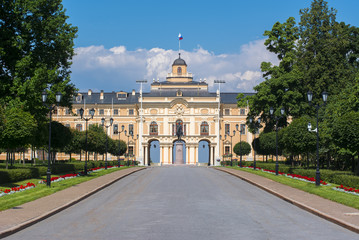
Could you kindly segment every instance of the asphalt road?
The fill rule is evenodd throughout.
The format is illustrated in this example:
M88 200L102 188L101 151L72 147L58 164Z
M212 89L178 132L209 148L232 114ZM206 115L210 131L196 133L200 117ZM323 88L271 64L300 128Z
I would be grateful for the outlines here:
M104 189L83 201L51 217L4 239L50 239L54 240L77 239L140 239L167 240L214 239L218 240L235 239L313 239L359 239L359 235L296 207L231 175L210 168L183 166L164 167L150 168L133 174Z

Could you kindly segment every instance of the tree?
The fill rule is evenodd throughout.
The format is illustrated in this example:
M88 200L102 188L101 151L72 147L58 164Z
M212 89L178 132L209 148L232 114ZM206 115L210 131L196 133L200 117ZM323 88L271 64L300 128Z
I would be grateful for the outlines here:
M259 136L260 148L262 152L263 155L276 155L276 132L267 132L269 133L262 132ZM281 154L281 150L278 146L278 154Z
M233 149L233 152L237 154L235 155L247 155L251 152L251 148L250 144L244 141L243 141L236 143L236 144Z
M340 118L337 118L333 125L333 137L335 144L341 148L349 150L353 156L357 154L359 162L359 112L352 111L345 114ZM357 167L358 172L357 173L359 176L359 167ZM353 162L355 158L353 157ZM354 166L354 161L353 165Z
M72 98L76 89L70 82L70 70L71 60L74 54L74 43L73 41L76 36L77 28L66 23L67 17L60 0L11 0L9 1L2 1L0 8L0 35L2 39L0 42L0 103L3 105L8 103L12 100L17 99L23 104L23 110L31 113L38 121L44 119L49 110L43 106L41 100L41 95L42 91L47 90L49 94L49 100L55 101L55 92L60 91L63 95L62 105L70 107Z
M110 142L109 140L109 147L108 151L113 155L119 157L123 155L127 150L127 144L122 140L120 140L120 156L119 155L119 144L118 140L112 140L112 138Z
M72 140L71 137L72 137L71 132L69 128L64 126L62 123L56 121L52 121L51 124L51 149L54 153L55 148L58 151L62 151L71 141Z
M37 126L34 117L30 113L23 110L21 106L16 103L12 103L10 106L5 109L5 117L3 121L4 122L2 134L2 139L1 146L9 152L15 151L15 149L25 146L30 143Z
M85 149L85 132L82 132L75 129L70 129L71 133L71 138L67 145L64 148L64 152L70 154L70 161L71 159L71 155L72 153L76 153L78 154L82 152L80 151Z
M307 103L306 94L310 89L313 93L313 104L321 103L321 93L326 90L333 96L339 94L341 90L345 88L348 83L352 83L358 73L359 39L359 28L336 22L336 10L328 8L327 3L323 0L313 0L311 7L300 11L300 21L298 25L291 16L285 23L275 23L272 29L263 34L269 38L264 42L268 50L278 56L279 66L266 62L262 63L261 68L265 81L255 87L256 94L248 97L239 96L238 104L242 106L248 103L250 108L249 116L254 118L260 115L262 120L266 125L264 132L272 131L274 124L274 119L268 114L270 105L278 112L280 108L284 107L286 112L294 118L298 118L304 114L313 116L316 110ZM279 126L284 126L286 121L279 122Z
M315 121L307 116L303 116L303 117L293 120L289 126L280 130L279 134L280 136L280 144L284 150L292 155L300 155L305 154L309 152L314 152L316 148L316 134L309 132L307 128L308 122L314 123Z
M106 144L106 138L108 137L103 128L103 127L96 124L92 124L94 125L90 125L88 132L88 139L87 141L88 151L97 153L102 154L106 153L105 152Z

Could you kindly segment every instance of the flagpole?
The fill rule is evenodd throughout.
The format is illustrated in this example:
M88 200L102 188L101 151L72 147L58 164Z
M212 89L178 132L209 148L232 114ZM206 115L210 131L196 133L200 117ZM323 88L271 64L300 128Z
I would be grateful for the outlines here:
M180 38L179 40L179 54L180 52Z

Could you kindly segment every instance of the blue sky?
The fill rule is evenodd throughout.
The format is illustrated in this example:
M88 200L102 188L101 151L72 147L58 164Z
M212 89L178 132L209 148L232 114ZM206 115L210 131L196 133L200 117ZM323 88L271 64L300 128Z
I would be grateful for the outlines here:
M263 61L277 62L276 57L267 52L263 44L264 40L263 34L265 30L270 30L275 22L283 22L289 17L293 16L299 22L299 10L310 6L311 0L259 0L255 1L243 0L216 1L192 0L175 1L109 0L63 0L63 5L67 9L68 21L79 28L78 35L75 44L77 56L73 59L72 76L72 81L80 91L95 90L115 91L122 90L129 91L140 88L134 81L141 79L147 79L150 83L154 77L163 81L178 53L178 33L182 34L181 48L182 56L186 61L190 72L194 73L194 80L206 78L211 90L214 90L213 79L222 79L227 81L222 90L229 91L253 92L253 87L262 81L259 65ZM328 0L329 7L337 9L337 21L343 21L349 25L359 26L359 17L357 12L359 8L359 0ZM149 84L144 88L149 89Z

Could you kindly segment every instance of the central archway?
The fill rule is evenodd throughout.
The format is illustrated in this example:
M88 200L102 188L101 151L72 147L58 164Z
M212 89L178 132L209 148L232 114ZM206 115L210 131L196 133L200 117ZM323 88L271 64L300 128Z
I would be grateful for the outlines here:
M186 145L184 141L182 140L177 140L173 142L173 151L172 155L173 159L173 164L186 164Z

